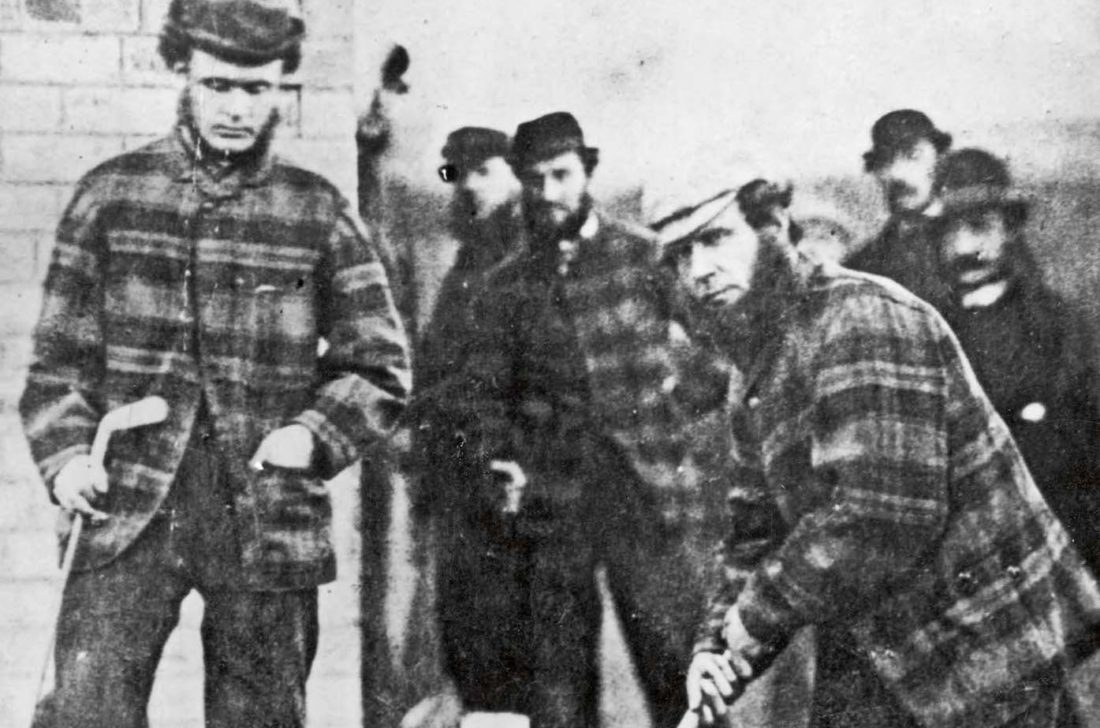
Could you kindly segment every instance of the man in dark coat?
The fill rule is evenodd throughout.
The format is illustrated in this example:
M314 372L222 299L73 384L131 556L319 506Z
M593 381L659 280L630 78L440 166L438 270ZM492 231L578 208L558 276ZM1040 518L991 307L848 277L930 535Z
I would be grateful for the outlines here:
M701 530L699 514L720 513L717 502L705 508L698 492L678 470L684 450L665 393L675 385L668 349L667 311L651 234L609 218L594 208L587 186L598 161L597 150L586 145L579 124L570 114L558 111L518 126L510 161L522 185L523 241L517 255L495 270L477 307L478 334L461 373L425 394L452 425L452 468L469 487L447 499L456 503L450 563L441 564L440 603L447 664L469 709L526 713L534 726L595 726L597 717L600 606L594 571L602 560L658 726L675 725L685 705L682 679L695 621L704 613L699 572L708 557L684 545L712 541L693 537Z
M698 190L659 226L667 255L690 301L687 319L696 340L731 362L725 417L730 438L726 461L731 516L708 619L703 623L687 683L700 722L713 723L746 682L761 673L797 629L809 625L818 627L818 658L812 717L815 726L924 727L1057 726L1063 711L1066 647L1100 618L1100 589L1037 489L1009 432L981 390L954 336L936 310L891 281L813 263L798 254L792 243L789 186L759 179L742 186Z
M449 230L458 246L453 265L443 280L429 321L418 341L414 359L416 388L427 390L446 377L461 363L463 350L472 338L472 302L482 289L487 272L502 261L512 246L520 241L520 219L518 207L519 184L507 162L509 139L502 131L478 127L463 127L450 134L441 152L446 163L439 170L440 178L454 186L449 212Z
M949 154L941 165L939 181L942 210L936 226L943 279L949 285L951 297L941 310L956 334L990 400L1009 427L1040 490L1065 525L1096 574L1100 568L1100 406L1088 326L1065 300L1045 285L1023 235L1029 203L1013 190L1008 168L1001 160L980 149L965 149Z
M270 150L284 74L297 67L304 28L287 10L249 0L177 0L171 4L159 47L167 65L186 79L178 125L168 136L102 164L82 178L57 230L21 411L28 441L52 499L70 515L85 518L59 617L52 725L70 728L142 728L160 652L178 620L180 604L193 589L202 595L207 726L305 726L305 686L316 650L318 586L336 577L330 501L322 479L332 478L384 438L401 411L409 385L406 344L375 244L365 236L346 200L325 179L278 159ZM113 437L104 467L89 455L97 421L113 408L151 394L167 399L170 414L164 422Z
M453 186L448 228L457 246L453 265L444 277L431 314L416 343L413 357L416 392L429 391L459 370L467 347L476 339L477 323L474 318L473 301L483 290L486 277L520 239L519 184L506 160L511 140L501 131L479 127L462 127L450 133L441 151L445 164L439 168L440 179ZM411 430L411 449L404 468L412 484L413 518L410 525L418 572L411 623L406 626L410 665L402 691L417 701L401 722L406 726L452 725L462 709L455 690L442 673L438 658L439 630L434 610L438 609L435 581L441 556L445 560L453 545L447 519L454 506L448 499L469 486L460 481L446 452L451 436L450 422L433 419L431 410L418 411L415 398L406 418ZM482 617L470 613L472 623Z
M863 155L865 170L874 176L881 186L886 199L890 217L881 232L845 261L845 267L890 278L934 305L939 305L948 295L936 267L935 244L931 234L931 226L939 209L935 185L936 167L951 145L952 136L938 129L924 112L908 109L889 112L876 121L872 128L872 148Z

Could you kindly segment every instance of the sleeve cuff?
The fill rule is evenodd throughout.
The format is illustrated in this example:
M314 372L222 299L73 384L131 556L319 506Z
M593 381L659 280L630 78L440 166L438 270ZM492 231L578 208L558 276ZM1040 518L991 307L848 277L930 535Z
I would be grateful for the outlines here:
M738 601L738 608L743 625L750 636L765 645L773 646L785 644L796 631L802 626L804 621L793 611L771 583L755 576L749 580Z
M361 458L361 454L353 442L331 424L329 420L316 410L306 410L290 421L295 424L299 424L310 430L315 438L314 467L321 478L327 480L332 478Z

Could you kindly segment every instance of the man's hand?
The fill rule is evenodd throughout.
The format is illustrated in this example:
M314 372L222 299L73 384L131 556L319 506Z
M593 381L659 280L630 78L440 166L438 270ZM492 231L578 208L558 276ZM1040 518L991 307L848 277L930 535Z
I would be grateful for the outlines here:
M503 476L505 495L505 504L503 508L504 513L514 514L520 511L523 493L528 481L526 476L519 464L514 461L498 460L494 459L489 462L489 471Z
M697 725L712 726L728 712L728 706L743 692L730 653L700 652L695 655L689 668L687 678L687 687L689 714L699 715ZM741 669L747 668L747 664L740 664ZM751 668L747 671L751 676Z
M80 454L69 460L56 475L53 482L53 495L63 509L71 513L78 513L88 516L93 523L98 523L108 519L108 514L93 507L92 503L99 494L106 493L108 489L107 473L100 463L94 462L88 454Z
M280 468L296 470L309 470L313 461L315 442L312 432L304 425L292 424L273 431L263 439L249 463L249 467L258 471L263 470L264 464Z

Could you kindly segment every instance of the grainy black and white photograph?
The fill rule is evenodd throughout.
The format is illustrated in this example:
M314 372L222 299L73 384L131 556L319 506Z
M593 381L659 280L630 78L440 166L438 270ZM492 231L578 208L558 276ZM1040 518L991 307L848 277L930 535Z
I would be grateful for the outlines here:
M1100 4L1088 1L652 0L0 0L0 726L38 728L1100 728Z

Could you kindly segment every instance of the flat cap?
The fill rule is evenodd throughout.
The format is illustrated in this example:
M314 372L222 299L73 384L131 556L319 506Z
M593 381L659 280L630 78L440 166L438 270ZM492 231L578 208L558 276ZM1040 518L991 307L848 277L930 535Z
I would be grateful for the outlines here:
M305 23L284 3L256 0L172 0L161 36L162 43L184 44L228 61L248 65L257 65L280 59L298 59L300 52L300 45L305 33Z

